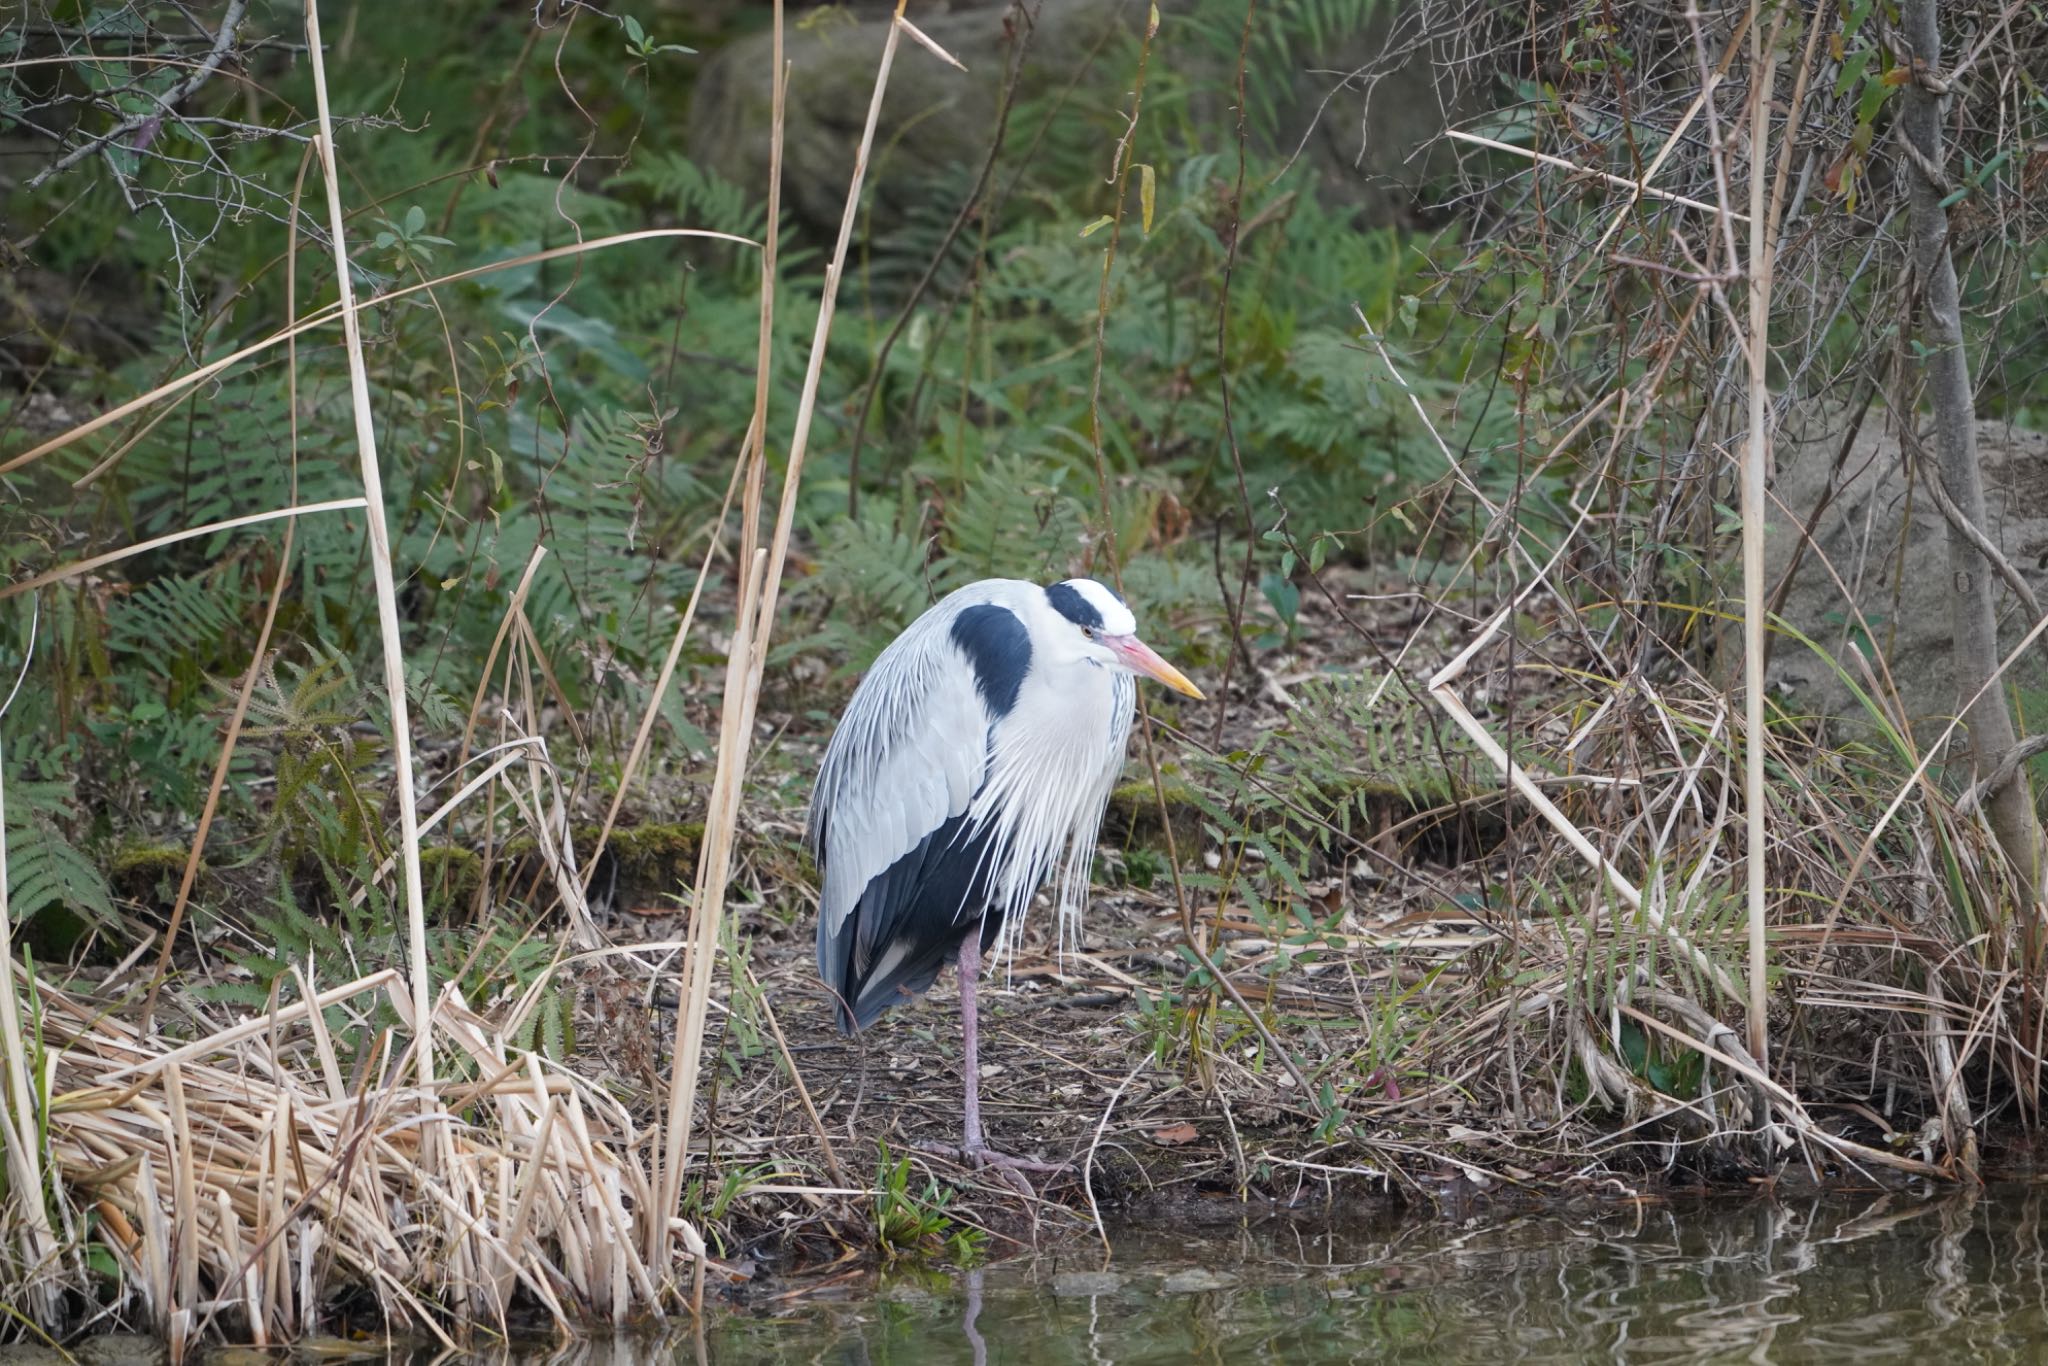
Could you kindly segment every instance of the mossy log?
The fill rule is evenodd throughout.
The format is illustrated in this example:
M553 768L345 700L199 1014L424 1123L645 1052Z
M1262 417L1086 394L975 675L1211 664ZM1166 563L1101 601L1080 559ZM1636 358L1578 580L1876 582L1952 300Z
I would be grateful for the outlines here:
M1497 785L1481 785L1464 773L1438 768L1424 775L1405 774L1400 782L1384 774L1359 774L1345 778L1341 786L1326 785L1309 809L1320 811L1344 804L1350 808L1349 830L1364 838L1396 830L1399 847L1436 863L1457 864L1494 849L1506 835L1505 795ZM1149 778L1121 783L1112 792L1103 825L1103 840L1116 846L1166 852L1160 797ZM1174 847L1185 858L1202 844L1206 812L1194 788L1183 778L1162 778L1166 819L1171 821ZM1304 814L1297 822L1306 833L1315 823Z
M592 881L593 893L609 892L613 900L626 905L654 904L674 895L694 878L704 832L703 822L652 822L641 825L614 828L607 842L596 877ZM530 836L521 836L507 842L502 849L503 857L517 864L523 877L531 877L541 871L537 842ZM600 829L595 823L572 825L571 836L579 857L586 857L596 844Z

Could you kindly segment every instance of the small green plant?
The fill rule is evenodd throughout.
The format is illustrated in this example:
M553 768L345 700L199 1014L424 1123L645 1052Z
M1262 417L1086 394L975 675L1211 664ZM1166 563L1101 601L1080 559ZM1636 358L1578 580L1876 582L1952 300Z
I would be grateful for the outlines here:
M411 205L402 219L380 217L376 220L382 227L373 240L374 248L385 255L395 272L424 272L434 264L433 246L455 246L451 239L426 232L427 218L424 208L416 204Z
M696 55L696 49L676 43L657 44L646 32L641 22L632 15L623 15L621 20L627 43L627 54L647 61L662 53L674 53L682 55Z
M1162 990L1156 995L1146 992L1142 986L1134 987L1134 1014L1129 1017L1132 1027L1146 1042L1155 1062L1163 1064L1181 1039L1183 1015L1180 1004L1171 990Z
M1634 1021L1625 1019L1621 1024L1619 1039L1621 1059L1632 1075L1664 1094L1684 1098L1698 1095L1705 1075L1705 1061L1697 1051L1672 1045L1650 1034Z
M734 1081L742 1078L745 1062L766 1052L768 1047L763 1026L765 1015L764 993L751 968L753 937L740 934L733 918L727 918L720 927L721 946L730 968L731 990L730 1008L727 1014L720 1059Z
M958 1264L971 1265L983 1257L987 1236L982 1230L963 1223L947 1213L953 1195L930 1178L920 1193L911 1190L911 1164L908 1157L893 1159L887 1144L880 1146L880 1159L875 1200L875 1223L877 1244L886 1260L927 1257L937 1253Z
M1122 884L1138 890L1148 890L1160 882L1168 871L1166 858L1157 851L1140 847L1135 847L1122 852Z
M708 1191L704 1177L694 1178L685 1187L682 1206L685 1218L704 1232L720 1256L725 1256L728 1250L723 1222L736 1203L758 1186L775 1180L785 1175L770 1162L724 1168L715 1188Z

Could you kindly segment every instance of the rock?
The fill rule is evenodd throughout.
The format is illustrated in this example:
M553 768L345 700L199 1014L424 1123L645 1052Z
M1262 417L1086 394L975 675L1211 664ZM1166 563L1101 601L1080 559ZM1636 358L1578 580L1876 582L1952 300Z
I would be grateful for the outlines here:
M1922 485L1909 486L1900 444L1890 428L1896 416L1873 408L1842 464L1841 486L1822 512L1780 615L1833 656L1860 685L1864 680L1847 646L1867 640L1848 605L1814 551L1822 551L1854 593L1869 626L1869 645L1882 657L1921 743L1931 742L1935 732L1918 730L1919 722L1946 721L1959 707L1952 670L1947 525ZM2048 601L2048 437L1987 420L1978 424L1979 451L1986 483L1987 522L1983 529L2043 601ZM1790 562L1802 528L1829 491L1836 440L1808 442L1780 468L1773 490L1783 505L1770 514L1766 548L1767 581L1775 584ZM1794 640L1780 637L1772 646L1769 678L1795 708L1841 717L1853 731L1867 730L1867 717L1833 667ZM2001 580L1996 588L2002 652L2014 649L2031 624L2015 595ZM2048 690L2048 651L2039 642L2006 676L2024 692ZM2027 710L2038 715L2043 699L2037 697Z
M162 1342L154 1336L128 1333L110 1333L89 1338L80 1344L73 1355L86 1366L158 1366L167 1360L168 1354ZM223 1349L207 1354L210 1361L219 1360L235 1349ZM275 1361L275 1354L266 1354L267 1360ZM9 1348L10 1359L15 1348Z
M1191 1268L1167 1276L1161 1283L1160 1290L1166 1294L1184 1294L1210 1292L1229 1288L1239 1283L1239 1278L1232 1274L1207 1268Z
M1007 57L1008 0L955 0L949 11L916 15L920 28L967 67L960 73L910 41L900 42L874 144L867 220L877 234L915 219L941 233L987 155ZM1289 87L1270 96L1279 110L1277 145L1253 149L1268 161L1304 151L1295 175L1321 181L1325 195L1357 205L1367 223L1384 224L1407 216L1416 189L1435 166L1412 153L1445 125L1429 61L1398 63L1368 94L1342 87L1344 72L1359 69L1384 49L1389 18L1322 51L1300 54ZM835 235L888 24L887 9L825 11L808 27L788 26L784 53L791 66L784 150L784 203L805 236L827 242ZM770 115L771 36L757 31L726 45L708 59L693 88L684 144L691 158L749 189L766 185ZM1091 75L1092 102L1128 86L1130 53L1108 30L1138 34L1148 6L1095 0L1043 0L1019 84L1017 108L1058 97L1101 44ZM1231 151L1232 64L1190 38L1173 46L1174 75L1196 89L1195 102L1175 116L1217 131L1217 152ZM1190 0L1160 0L1164 26L1191 8ZM1065 113L1069 141L1076 121L1102 115L1089 104ZM1019 148L1034 131L1012 121L1009 140ZM1115 133L1104 132L1101 156L1106 166Z
M1113 1294L1120 1290L1125 1278L1115 1272L1099 1271L1060 1272L1053 1279L1052 1292L1055 1297L1092 1297Z

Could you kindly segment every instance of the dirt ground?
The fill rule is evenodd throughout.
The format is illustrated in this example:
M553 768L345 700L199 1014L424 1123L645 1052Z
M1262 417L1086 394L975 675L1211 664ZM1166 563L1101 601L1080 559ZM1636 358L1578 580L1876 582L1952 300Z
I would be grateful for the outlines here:
M777 1193L736 1200L733 1227L748 1256L788 1265L832 1263L847 1247L846 1221L866 1217L864 1199L781 1194L797 1184L861 1190L876 1182L884 1148L952 1192L952 1214L1012 1238L1087 1227L1098 1210L1213 1197L1294 1203L1365 1197L1451 1203L1632 1190L1607 1163L1578 1161L1567 1124L1510 1123L1451 1070L1464 1064L1452 1039L1436 1055L1365 1062L1396 998L1464 988L1493 965L1505 940L1497 912L1481 910L1500 869L1485 842L1428 838L1429 824L1395 802L1378 813L1380 860L1335 851L1306 892L1341 928L1345 951L1276 971L1273 932L1193 894L1198 937L1222 948L1236 989L1311 1074L1311 1095L1236 1009L1201 1015L1162 1006L1190 973L1172 879L1162 872L1146 887L1115 884L1136 850L1164 845L1140 739L1113 807L1077 952L1059 952L1050 907L1042 895L1013 962L994 968L981 993L982 1109L992 1147L1061 1168L1031 1175L1028 1194L1000 1173L966 1169L943 1149L959 1139L962 1110L957 982L949 970L926 998L893 1009L859 1040L840 1036L813 966L814 894L790 852L801 839L802 809L755 800L739 883L759 899L736 912L747 965L722 1014L709 1146L716 1169ZM1218 750L1243 749L1284 720L1291 690L1322 673L1378 668L1378 649L1398 650L1415 628L1412 608L1396 601L1371 614L1305 597L1296 641L1231 669ZM673 1010L646 1010L640 993L586 979L596 1061L658 1089ZM810 696L763 721L770 745L756 778L782 801L805 796L824 737ZM675 940L685 928L657 887L625 886L604 928L617 942ZM1331 1122L1333 1080L1372 1098L1369 1142ZM1192 813L1175 813L1182 866L1213 868L1218 854ZM1442 662L1459 623L1441 617L1403 663L1413 677ZM1215 714L1179 716L1206 741L1218 734ZM1176 743L1162 734L1159 754L1171 766ZM803 1084L793 1086L776 1029ZM1364 583L1337 581L1338 592L1364 592ZM1197 680L1216 690L1220 668Z

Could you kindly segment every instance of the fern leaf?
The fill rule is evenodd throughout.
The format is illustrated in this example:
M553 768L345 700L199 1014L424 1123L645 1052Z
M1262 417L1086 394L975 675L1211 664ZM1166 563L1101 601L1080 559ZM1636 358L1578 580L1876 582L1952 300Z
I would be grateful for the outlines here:
M111 891L99 867L69 839L63 828L73 812L69 782L7 781L5 795L6 872L9 912L18 924L56 906L103 926L116 921Z

